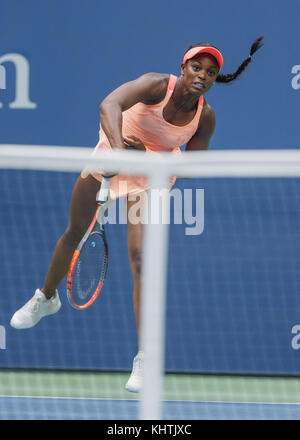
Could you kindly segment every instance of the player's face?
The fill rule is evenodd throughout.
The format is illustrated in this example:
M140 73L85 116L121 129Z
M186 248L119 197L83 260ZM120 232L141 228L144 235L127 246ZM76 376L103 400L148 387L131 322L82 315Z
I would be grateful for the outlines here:
M201 95L205 93L211 88L215 81L217 77L219 71L219 67L214 57L208 54L200 54L195 57L189 60L182 66L182 70L183 80L185 86L190 93Z

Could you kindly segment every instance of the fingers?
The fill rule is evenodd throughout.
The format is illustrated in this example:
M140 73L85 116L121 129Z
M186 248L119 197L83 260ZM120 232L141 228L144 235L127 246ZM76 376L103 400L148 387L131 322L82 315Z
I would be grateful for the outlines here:
M138 138L130 135L125 138L123 138L124 144L127 150L128 149L133 149L143 151L147 150L146 149L142 141Z
M131 144L134 145L143 145L143 142L138 138L134 136L130 136L132 135L128 136L127 136L123 138L124 142L125 142L131 145Z
M146 149L144 145L142 144L129 144L125 143L125 149L131 150L146 151Z
M106 178L110 178L115 176L116 175L118 174L110 174L102 173L102 176Z
M142 141L138 138L137 137L132 135L128 135L128 136L125 137L127 138L123 138L125 139L128 138L126 139L131 139L136 142L142 143Z

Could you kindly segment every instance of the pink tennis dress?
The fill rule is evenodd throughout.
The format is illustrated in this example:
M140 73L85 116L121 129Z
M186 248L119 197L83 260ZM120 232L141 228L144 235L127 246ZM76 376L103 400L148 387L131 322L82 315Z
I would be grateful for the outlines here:
M192 121L186 125L182 126L176 126L166 121L163 116L163 109L167 104L175 88L177 77L171 74L169 80L167 91L164 99L160 103L153 105L147 105L142 103L138 103L122 113L123 122L122 129L123 137L134 136L140 139L146 147L146 154L151 153L168 152L180 155L181 151L179 147L188 142L197 130L203 106L203 95L199 98L197 111ZM133 195L145 190L149 187L146 177L120 174L111 178L110 187L110 195L112 199L124 196ZM95 151L104 150L111 150L112 148L100 124L99 141L95 148ZM102 177L101 173L92 171L91 173L97 180L101 181ZM175 183L176 177L170 178L170 187ZM84 171L82 175L84 178Z

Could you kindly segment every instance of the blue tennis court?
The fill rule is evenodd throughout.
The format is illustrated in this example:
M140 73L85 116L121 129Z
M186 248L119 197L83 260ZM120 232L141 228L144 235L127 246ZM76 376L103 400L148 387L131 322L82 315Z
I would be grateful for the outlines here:
M134 420L138 419L138 401L126 400L93 399L73 398L25 397L3 396L0 399L0 420L125 420ZM271 420L300 420L300 404L286 404L222 402L189 402L165 401L163 404L163 419L168 420Z
M124 386L129 374L125 372L89 372L13 370L0 370L0 420L139 420L139 395L127 392ZM167 420L300 420L300 382L298 378L253 377L188 375L166 374L164 378L162 413L162 419Z

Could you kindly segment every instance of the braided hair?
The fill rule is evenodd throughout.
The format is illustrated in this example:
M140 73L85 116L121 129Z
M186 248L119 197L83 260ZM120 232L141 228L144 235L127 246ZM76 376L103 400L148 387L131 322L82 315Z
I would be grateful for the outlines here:
M235 72L228 74L218 74L217 79L216 77L216 82L223 83L228 83L236 79L246 68L251 61L252 60L252 56L257 50L263 46L262 40L265 38L262 36L258 38L257 38L251 47L249 56L242 62ZM199 43L189 47L187 51L195 47L201 46L208 47L216 47L208 43Z

